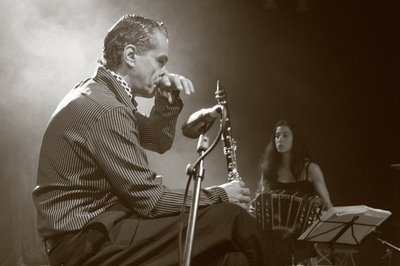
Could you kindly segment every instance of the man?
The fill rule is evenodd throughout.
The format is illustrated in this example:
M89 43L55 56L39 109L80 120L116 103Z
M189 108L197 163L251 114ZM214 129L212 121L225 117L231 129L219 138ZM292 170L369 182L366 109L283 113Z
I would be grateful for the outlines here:
M170 149L174 138L176 122L183 105L179 96L180 92L190 95L194 92L192 82L182 76L169 73L166 68L168 57L168 40L167 31L163 23L135 15L128 15L121 18L110 30L104 40L103 58L94 75L71 90L60 103L52 117L44 136L40 155L37 186L32 194L38 211L38 231L44 242L51 265L177 265L179 261L178 248L179 214L184 195L183 191L170 189L154 181L156 174L149 169L144 148L161 153ZM261 265L266 263L266 251L256 224L244 209L228 202L245 203L250 202L249 191L242 182L231 182L218 186L202 189L196 235L192 253L193 263L206 263L210 265L247 265ZM155 104L148 118L136 111L135 97L155 98Z

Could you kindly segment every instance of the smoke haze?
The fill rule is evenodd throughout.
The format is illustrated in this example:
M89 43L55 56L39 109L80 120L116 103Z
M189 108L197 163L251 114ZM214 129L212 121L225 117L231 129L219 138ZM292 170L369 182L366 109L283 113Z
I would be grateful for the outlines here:
M184 75L193 81L196 91L192 97L183 96L185 105L178 122L175 142L171 150L163 156L148 152L151 167L164 176L164 184L173 187L185 187L185 167L197 158L196 141L182 137L180 127L189 115L197 110L215 105L214 94L217 80L221 80L227 92L231 112L233 133L238 145L238 167L253 194L259 178L258 166L261 154L271 135L270 129L274 121L281 119L293 120L302 126L315 159L322 168L334 202L339 205L366 204L385 209L393 208L391 193L391 178L394 174L387 165L399 162L398 110L394 108L399 96L394 79L394 67L390 64L395 56L393 13L390 5L366 1L328 1L319 9L304 16L289 10L268 11L263 9L261 1L227 0L186 0L124 0L116 1L6 0L0 2L0 78L1 86L0 109L0 214L1 235L0 250L0 265L16 265L43 262L43 248L36 232L36 213L30 196L36 182L37 162L43 134L49 119L60 100L75 84L92 75L102 51L103 39L108 29L124 14L135 13L163 21L167 24L170 40L169 71ZM226 181L225 159L220 144L205 161L206 175L204 186L216 185ZM139 109L145 113L151 108L152 100L139 100ZM212 141L218 128L215 124L208 134ZM386 139L386 145L382 145L382 139ZM379 125L386 125L383 131Z

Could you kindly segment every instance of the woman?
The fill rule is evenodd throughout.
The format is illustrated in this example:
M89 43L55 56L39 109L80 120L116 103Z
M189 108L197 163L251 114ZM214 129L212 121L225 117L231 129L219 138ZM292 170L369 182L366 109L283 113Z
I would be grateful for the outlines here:
M284 190L289 193L293 193L300 192L304 194L314 195L318 195L322 200L326 209L333 207L325 182L323 174L320 168L316 163L312 162L308 155L305 143L302 135L294 124L282 120L275 123L271 139L265 150L260 167L262 174L260 184L256 194L273 192L275 190ZM282 259L289 265L315 255L314 250L311 243L302 243L296 240L299 235L292 235L286 231L274 231L273 233L278 251L281 255Z
M281 120L275 123L273 134L269 143L265 150L261 166L262 175L259 190L266 193L272 190L283 189L281 190L300 192L311 194L317 194L324 202L327 209L333 207L330 198L328 190L326 186L323 174L320 168L316 163L312 162L308 154L303 137L295 125L284 120Z

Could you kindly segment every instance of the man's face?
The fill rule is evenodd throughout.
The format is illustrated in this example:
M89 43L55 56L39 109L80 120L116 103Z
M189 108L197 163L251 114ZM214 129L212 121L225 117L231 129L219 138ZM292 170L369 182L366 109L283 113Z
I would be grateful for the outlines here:
M291 129L287 126L279 126L276 128L275 137L275 142L276 148L279 153L285 153L290 152L293 142L293 135Z
M152 36L155 45L150 49L146 51L137 54L135 58L135 65L129 75L131 78L133 84L131 84L133 91L134 96L149 98L153 97L155 94L157 86L162 76L167 71L165 66L168 60L168 39L163 34L158 31L156 31Z

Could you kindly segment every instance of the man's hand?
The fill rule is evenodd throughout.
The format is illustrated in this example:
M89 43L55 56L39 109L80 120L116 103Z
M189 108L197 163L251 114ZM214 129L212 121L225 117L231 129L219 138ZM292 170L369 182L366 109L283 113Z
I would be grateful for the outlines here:
M226 192L229 198L229 202L241 205L246 204L250 202L250 192L249 188L245 187L245 183L242 181L233 181L217 186L223 188Z
M194 87L191 81L188 79L180 75L171 73L165 73L160 80L159 85L159 90L160 94L166 98L167 98L169 103L172 104L175 99L174 100L173 92L176 91L182 91L187 95L194 93Z

